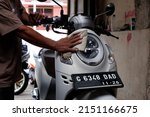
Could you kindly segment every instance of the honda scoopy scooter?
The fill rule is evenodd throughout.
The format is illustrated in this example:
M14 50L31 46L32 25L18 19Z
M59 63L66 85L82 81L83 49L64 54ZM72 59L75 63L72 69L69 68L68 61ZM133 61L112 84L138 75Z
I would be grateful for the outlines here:
M37 99L68 100L108 100L106 99L112 100L116 99L116 95L117 89L123 87L123 83L120 78L117 72L117 68L113 53L110 47L100 35L100 34L104 34L118 38L113 35L109 32L103 29L99 26L95 24L93 20L89 17L81 14L77 14L73 16L68 19L67 16L63 14L63 10L62 8L60 17L50 18L46 18L41 21L41 24L52 24L53 31L57 33L62 33L55 29L60 27L68 30L68 35L70 36L76 33L80 34L87 39L85 45L84 49L76 53L65 53L61 54L55 51L47 49L41 49L38 55L34 55L36 65L35 72L36 82L36 86L33 92L33 96ZM106 6L107 11L105 11L105 14L109 13L110 16L114 11L114 6L112 3ZM54 0L53 1L60 6L62 6ZM40 0L38 1L44 1Z

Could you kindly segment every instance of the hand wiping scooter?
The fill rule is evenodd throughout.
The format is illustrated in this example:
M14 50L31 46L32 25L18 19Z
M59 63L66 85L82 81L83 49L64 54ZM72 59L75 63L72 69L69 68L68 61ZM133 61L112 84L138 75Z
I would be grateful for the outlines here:
M80 36L81 40L82 38L82 43L81 43L73 47L76 48L80 51L85 51L85 49L87 41L88 36L87 29L84 29L81 31L78 30L70 34L68 37L70 37L75 34L81 35ZM68 59L71 58L72 53L70 52L66 52L68 53L63 53L62 56L64 59Z

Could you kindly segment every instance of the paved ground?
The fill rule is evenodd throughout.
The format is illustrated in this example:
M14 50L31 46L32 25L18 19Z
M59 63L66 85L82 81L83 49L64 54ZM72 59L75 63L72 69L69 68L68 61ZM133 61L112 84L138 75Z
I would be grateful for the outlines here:
M15 96L15 100L34 100L32 97L31 93L33 88L33 85L29 84L27 88L24 92L19 95L17 95Z

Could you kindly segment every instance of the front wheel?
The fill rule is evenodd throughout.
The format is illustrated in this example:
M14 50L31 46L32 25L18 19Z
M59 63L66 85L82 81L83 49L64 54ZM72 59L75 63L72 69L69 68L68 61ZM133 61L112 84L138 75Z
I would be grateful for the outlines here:
M21 94L27 87L28 85L29 77L28 79L28 74L24 71L22 69L21 76L22 77L19 81L15 82L15 87L14 94L17 95Z

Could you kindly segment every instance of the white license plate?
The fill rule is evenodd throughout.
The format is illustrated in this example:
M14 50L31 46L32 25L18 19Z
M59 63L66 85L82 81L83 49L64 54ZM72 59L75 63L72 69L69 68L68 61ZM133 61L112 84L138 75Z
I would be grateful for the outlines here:
M97 88L108 88L117 87L117 88L125 86L123 84L123 83L120 78L117 72L102 72L100 73L96 73L80 74L73 74L71 75L73 82L74 87L77 91L77 89L82 89Z

